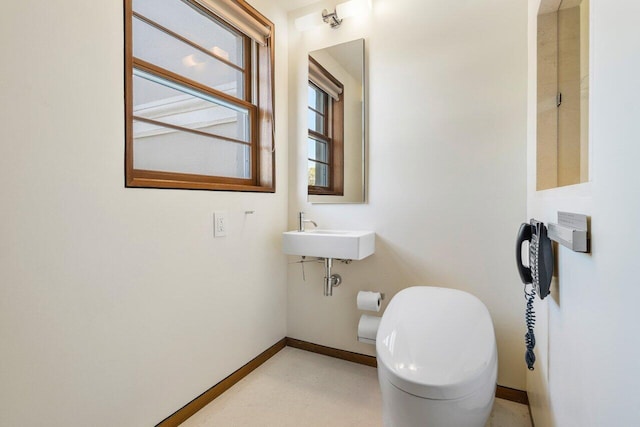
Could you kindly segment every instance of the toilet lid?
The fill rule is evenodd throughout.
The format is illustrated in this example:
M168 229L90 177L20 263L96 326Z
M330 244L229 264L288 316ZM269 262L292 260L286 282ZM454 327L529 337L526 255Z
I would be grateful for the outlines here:
M378 363L388 380L398 388L414 395L434 399L455 399L471 394L494 376L497 358L493 325L487 308L479 299L465 292L452 289L432 287L411 287L403 290L394 296L384 313L376 336L376 348Z

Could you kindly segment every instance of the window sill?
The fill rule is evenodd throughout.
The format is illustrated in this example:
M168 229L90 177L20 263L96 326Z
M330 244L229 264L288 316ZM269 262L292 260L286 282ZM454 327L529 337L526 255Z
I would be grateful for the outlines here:
M275 193L275 187L269 186L270 187L253 185L233 184L202 182L190 182L175 180L164 180L140 178L134 178L127 181L125 186L129 188L144 188L167 189L180 189L203 190L221 191Z

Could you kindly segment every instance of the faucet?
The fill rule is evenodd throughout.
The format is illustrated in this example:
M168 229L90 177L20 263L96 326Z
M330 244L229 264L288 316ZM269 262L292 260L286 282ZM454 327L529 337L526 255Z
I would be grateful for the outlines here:
M316 227L318 227L317 223L311 220L305 220L304 217L304 213L305 212L301 211L299 213L299 226L298 231L300 232L304 232L305 230L305 223L311 223Z

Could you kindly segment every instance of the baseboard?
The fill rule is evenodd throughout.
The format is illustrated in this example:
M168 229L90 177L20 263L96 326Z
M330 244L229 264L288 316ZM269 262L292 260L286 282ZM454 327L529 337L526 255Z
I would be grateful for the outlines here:
M286 345L292 347L340 359L373 367L377 367L376 357L334 348L308 342L292 338L286 337Z
M529 405L529 402L527 392L520 390L502 386L498 385L496 389L496 397L499 398L527 405Z
M234 385L281 350L286 347L286 337L274 344L255 358L212 387L158 424L156 427L174 427L178 426Z
M316 344L288 337L286 339L286 345L292 347L344 360L369 366L377 367L377 362L376 357L361 354ZM528 397L526 391L523 391L498 385L496 388L496 397L507 400L523 404L528 405Z
M224 379L206 391L157 425L155 427L176 427L200 410L238 382L281 350L287 346L372 367L377 367L376 357L311 343L289 337L285 337ZM498 385L496 389L496 397L507 400L527 405L529 404L527 392Z

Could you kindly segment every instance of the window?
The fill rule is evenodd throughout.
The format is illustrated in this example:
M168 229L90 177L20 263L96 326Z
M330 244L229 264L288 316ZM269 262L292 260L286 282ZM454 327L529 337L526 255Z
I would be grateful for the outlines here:
M308 193L319 195L343 195L344 157L343 141L344 137L344 86L316 61L309 56L308 116Z
M125 22L126 50L125 66L126 136L126 186L134 187L175 188L275 192L274 174L273 97L273 24L242 0L125 0Z

